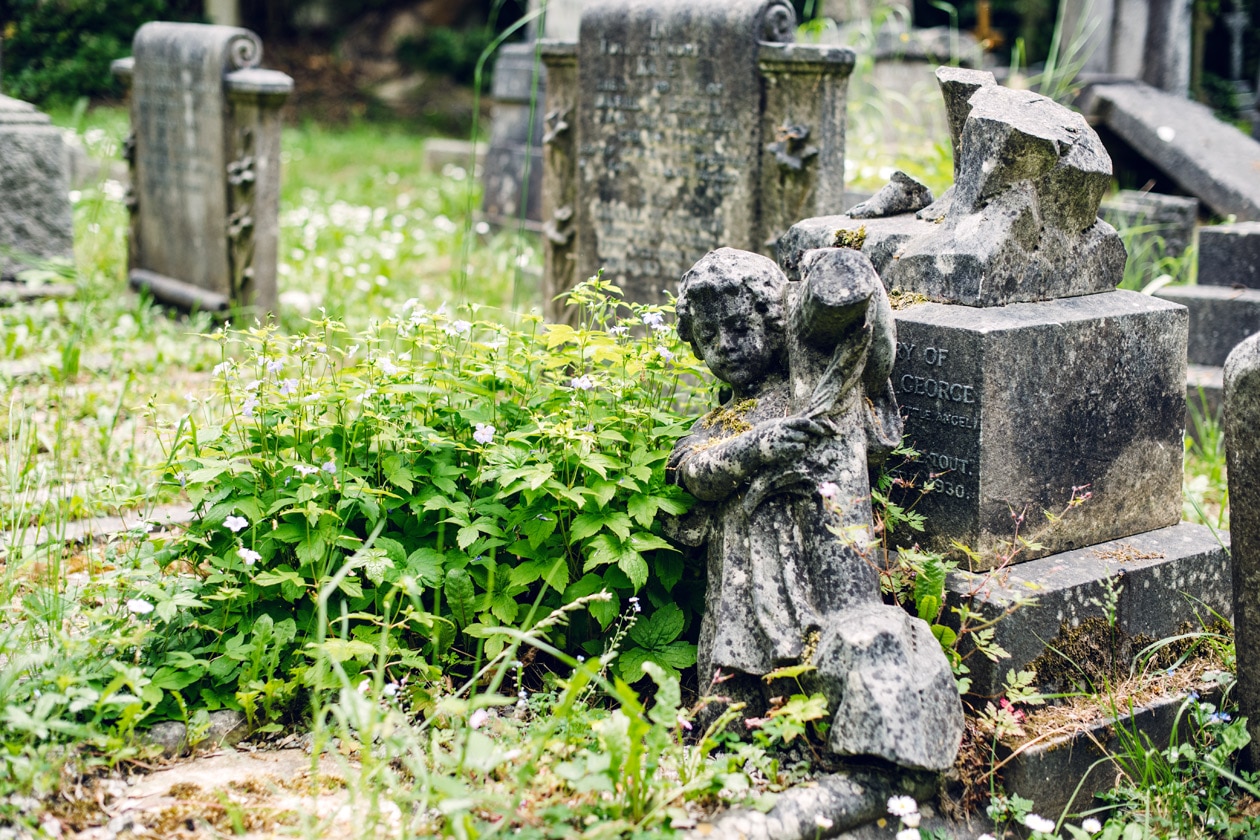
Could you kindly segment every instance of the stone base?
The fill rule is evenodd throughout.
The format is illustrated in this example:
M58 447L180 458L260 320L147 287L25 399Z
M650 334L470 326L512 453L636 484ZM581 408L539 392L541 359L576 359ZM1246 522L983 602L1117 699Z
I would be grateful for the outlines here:
M1191 364L1222 367L1231 350L1248 337L1260 331L1260 289L1239 288L1211 285L1167 286L1154 293L1157 297L1183 305L1188 309L1189 325L1187 356Z
M1027 669L1052 646L1062 651L1065 639L1088 620L1105 621L1106 580L1112 578L1120 591L1116 607L1116 629L1120 637L1139 645L1210 625L1220 616L1228 620L1232 615L1230 559L1227 550L1230 535L1200 525L1182 524L1045 557L990 575L958 572L948 580L949 602L954 607L968 600L977 621L995 620L1018 600L1036 598L1036 604L1018 608L997 623L994 641L1012 655L996 663L974 652L966 657L973 678L971 692L976 698L997 698L1001 693L1007 671ZM1063 661L1066 671L1074 667Z
M978 553L977 567L998 565L1017 535L1042 546L1021 548L1019 562L1171 525L1180 520L1185 397L1185 310L1180 306L1132 292L1117 291L1050 301L983 308L936 304L919 304L896 312L898 350L892 381L905 423L906 442L922 453L920 460L896 470L915 487L898 493L898 503L911 504L926 517L926 532L906 536L933 550L951 551L956 540ZM1087 488L1092 497L1060 521L1050 523L1042 511L1060 512ZM936 490L919 498L929 480Z

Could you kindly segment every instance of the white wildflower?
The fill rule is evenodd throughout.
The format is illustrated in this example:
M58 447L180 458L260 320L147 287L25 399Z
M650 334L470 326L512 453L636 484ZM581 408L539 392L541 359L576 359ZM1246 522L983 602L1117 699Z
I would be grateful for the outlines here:
M887 809L889 814L896 817L902 818L910 814L918 814L918 805L914 798L907 796L892 796L887 803Z
M144 615L154 611L154 605L142 599L129 599L126 603L126 607L129 612L138 615Z
M834 825L834 821L820 814L815 816L814 821L817 827L824 830L832 828Z
M335 474L337 470L336 464L334 460L330 459L321 465L321 469L328 474Z
M307 476L315 473L319 471L319 468L308 464L298 464L294 466L294 470L299 474L303 476Z
M922 835L917 828L907 828L899 831L895 836L897 840L921 840Z
M837 483L828 481L820 484L818 489L819 495L825 499L831 500L836 498L839 495L840 489ZM896 799L909 799L909 797L893 797Z
M1082 830L1092 835L1102 831L1102 826L1100 821L1094 818L1088 818L1082 821L1081 826Z
M484 725L489 716L489 714L486 709L478 709L473 712L469 719L469 724L474 730Z
M1036 814L1029 814L1023 819L1023 824L1029 829L1034 832L1047 833L1053 832L1055 828L1055 822Z
M664 318L662 314L657 312L647 312L642 317L643 324L655 330L664 327Z
M904 815L900 818L902 823L906 828L918 828L921 820L921 814L917 812Z
M595 386L594 380L588 375L584 374L571 380L570 385L573 389L585 391L593 389Z
M245 517L237 515L228 515L223 522L223 526L234 533L238 532L249 526L249 522Z
M251 566L262 558L260 553L245 547L241 547L236 552L238 556L247 566Z
M488 444L492 442L497 428L491 424L477 423L474 431L473 438L477 443Z

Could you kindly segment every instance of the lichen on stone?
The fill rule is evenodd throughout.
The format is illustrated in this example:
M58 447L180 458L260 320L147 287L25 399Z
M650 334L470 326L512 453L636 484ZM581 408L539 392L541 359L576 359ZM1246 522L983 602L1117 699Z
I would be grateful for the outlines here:
M865 243L867 233L865 224L854 230L840 229L835 232L833 243L833 247L842 248L849 248L860 251L863 247Z
M929 302L929 298L924 294L913 292L898 288L895 288L889 291L889 303L893 310L902 310L918 304Z
M746 416L757 406L757 400L753 398L748 398L732 404L715 409L705 416L702 421L704 428L712 428L716 427L731 435L737 435L751 430L754 426L746 420Z

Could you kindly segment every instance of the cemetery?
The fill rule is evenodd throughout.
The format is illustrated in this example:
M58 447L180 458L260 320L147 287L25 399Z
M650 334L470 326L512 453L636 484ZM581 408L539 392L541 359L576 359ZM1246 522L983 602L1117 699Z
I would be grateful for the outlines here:
M104 23L24 0L0 14L0 380L7 396L0 462L0 839L277 836L937 840L1260 837L1260 223L1259 10L1239 0L931 4L846 0L537 0L456 4L299 2L284 15L249 2L161 3ZM57 63L55 31L95 25L115 48Z

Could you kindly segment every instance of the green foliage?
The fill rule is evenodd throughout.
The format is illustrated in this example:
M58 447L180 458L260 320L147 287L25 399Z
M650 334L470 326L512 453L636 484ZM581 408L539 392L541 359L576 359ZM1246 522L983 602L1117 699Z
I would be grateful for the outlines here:
M448 75L456 82L467 85L473 83L477 61L495 37L494 29L488 25L461 29L442 27L433 28L420 37L404 39L398 46L397 57L402 64L423 71ZM488 89L489 83L488 78L483 80L483 88Z
M0 29L3 33L4 88L8 95L40 103L72 101L80 97L118 96L123 90L110 73L110 62L130 54L132 37L140 24L155 20L190 20L200 13L200 4L177 0L137 0L123 4L106 0L9 0L0 10Z
M504 647L503 626L527 629L551 609L603 590L612 595L546 635L559 649L595 654L625 599L641 592L655 609L631 630L622 677L638 680L647 661L672 673L695 662L695 645L679 640L697 604L674 589L685 574L680 556L661 535L661 519L686 512L690 497L666 480L664 462L689 423L674 403L691 399L681 380L698 365L661 317L636 304L618 321L615 288L595 279L573 293L586 315L582 326L546 325L529 316L519 330L412 305L354 337L332 320L316 322L314 334L285 337L269 326L214 335L225 347L216 382L227 422L207 426L190 414L177 431L166 482L184 487L198 516L179 540L151 554L159 573L135 594L152 602L161 632L147 651L164 687L212 705L240 706L261 719L273 719L293 690L292 681L325 688L329 673L310 666L320 652L347 668L362 667L382 645L392 662L427 679L466 672L483 652L492 657ZM335 579L329 639L314 638L319 599ZM630 333L645 317L656 326L643 338Z

